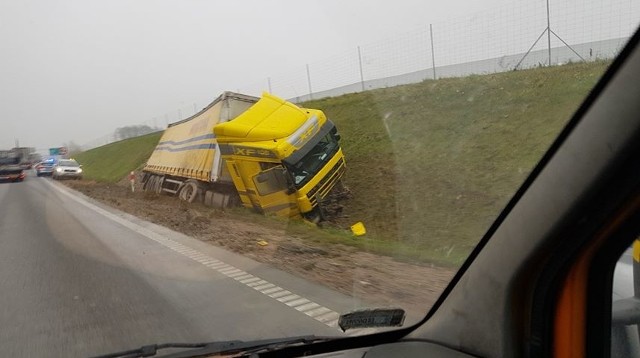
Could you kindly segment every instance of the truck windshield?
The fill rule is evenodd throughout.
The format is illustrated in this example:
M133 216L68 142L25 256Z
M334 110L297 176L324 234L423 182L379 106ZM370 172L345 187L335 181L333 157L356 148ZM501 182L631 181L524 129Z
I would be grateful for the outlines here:
M19 159L18 158L10 157L2 157L4 158L0 158L0 165L14 165L19 163Z
M306 155L293 165L289 165L285 164L292 175L295 186L299 188L306 184L323 166L336 152L339 147L337 139L333 133L329 133L320 140Z

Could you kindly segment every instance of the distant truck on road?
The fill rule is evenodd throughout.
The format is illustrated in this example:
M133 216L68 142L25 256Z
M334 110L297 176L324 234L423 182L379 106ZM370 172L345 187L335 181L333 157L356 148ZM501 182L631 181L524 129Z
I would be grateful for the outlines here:
M341 179L345 171L345 161L336 127L320 110L302 108L265 92L260 98L230 92L225 92L197 114L168 126L143 170L144 174L142 180L144 190L159 193L163 192L177 195L180 199L190 202L201 199L206 205L221 208L243 205L258 212L291 217L303 217L316 222L324 219L323 201Z
M35 152L35 148L31 147L15 147L5 152L11 152L13 157L18 158L18 164L24 169L31 169L33 164L37 163L38 156Z
M25 176L22 165L20 165L21 161L21 157L19 152L12 150L0 150L0 181L20 182L24 180Z

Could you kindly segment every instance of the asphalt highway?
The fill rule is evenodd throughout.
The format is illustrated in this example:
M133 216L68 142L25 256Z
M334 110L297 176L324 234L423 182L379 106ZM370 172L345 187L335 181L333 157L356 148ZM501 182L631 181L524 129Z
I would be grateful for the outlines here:
M339 336L344 335L336 326L338 314L358 308L362 303L351 298L264 265L98 204L47 178L37 178L31 174L23 183L0 183L0 357L78 357L98 355L154 343L241 340L249 340L311 334Z

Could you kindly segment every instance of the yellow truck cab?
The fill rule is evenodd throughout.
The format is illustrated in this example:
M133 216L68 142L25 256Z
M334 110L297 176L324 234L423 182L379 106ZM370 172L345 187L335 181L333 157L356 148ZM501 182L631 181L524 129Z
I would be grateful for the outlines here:
M320 110L302 108L275 96L265 93L259 98L229 92L225 92L198 114L169 126L144 169L145 190L176 194L185 200L194 201L200 196L206 205L218 207L232 206L239 203L258 212L291 217L302 216L312 220L322 220L322 200L326 198L345 172L345 162L336 127Z

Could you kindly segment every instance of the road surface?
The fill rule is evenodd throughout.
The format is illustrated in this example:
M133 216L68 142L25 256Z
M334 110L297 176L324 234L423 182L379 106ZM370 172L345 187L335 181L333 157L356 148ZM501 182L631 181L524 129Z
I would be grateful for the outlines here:
M237 339L246 340L310 334L339 336L344 334L335 326L338 314L360 307L361 302L240 256L103 206L48 179L31 175L24 183L0 183L0 356L34 356L66 357L98 355L154 343L171 342L190 342Z

